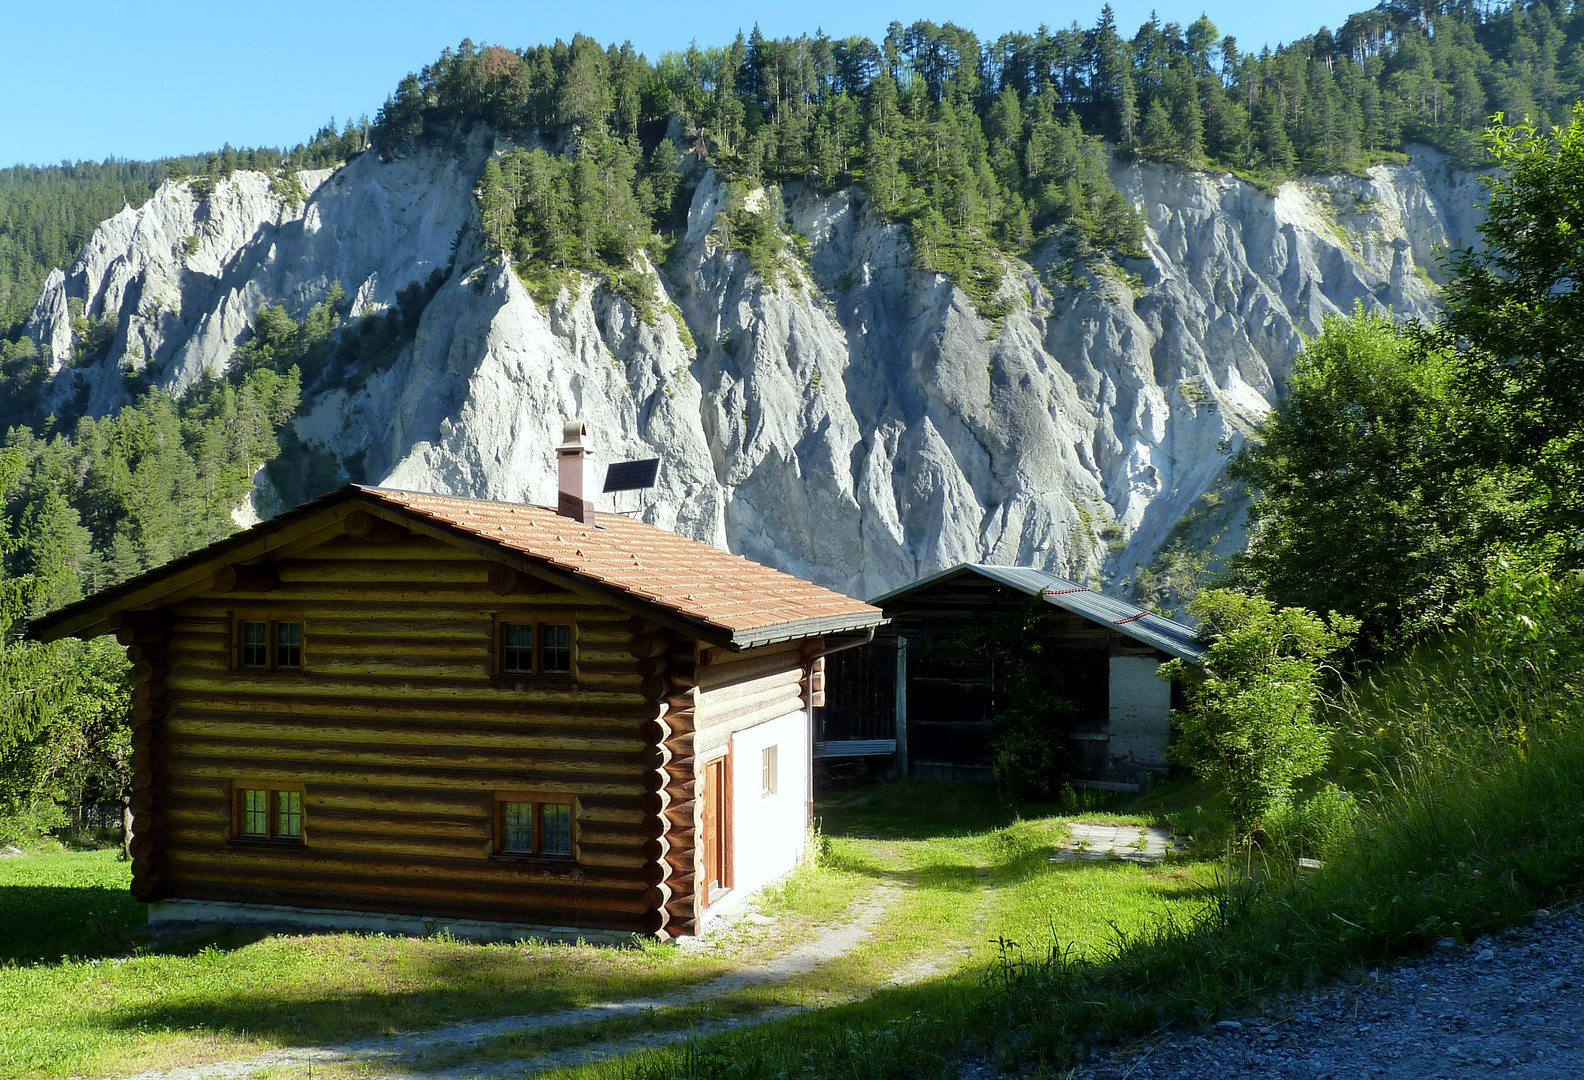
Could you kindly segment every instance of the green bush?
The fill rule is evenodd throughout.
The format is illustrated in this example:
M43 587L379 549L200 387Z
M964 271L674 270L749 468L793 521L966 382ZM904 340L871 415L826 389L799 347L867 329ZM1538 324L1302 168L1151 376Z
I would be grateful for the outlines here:
M1265 598L1220 588L1199 594L1191 607L1209 644L1200 667L1176 659L1162 666L1161 677L1185 684L1188 708L1172 713L1178 736L1169 753L1174 761L1187 765L1224 792L1235 830L1241 839L1254 835L1269 812L1291 800L1295 782L1320 771L1328 761L1330 734L1318 716L1327 662L1357 634L1358 620L1333 613L1329 622L1299 608L1280 608Z

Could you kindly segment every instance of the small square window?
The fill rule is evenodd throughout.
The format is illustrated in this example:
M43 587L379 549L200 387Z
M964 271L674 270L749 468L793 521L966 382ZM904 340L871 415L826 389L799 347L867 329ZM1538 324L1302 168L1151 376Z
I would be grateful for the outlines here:
M240 662L242 666L263 668L269 666L268 645L268 622L244 622L242 625Z
M570 625L547 624L542 626L543 643L541 661L541 674L570 674L572 670L572 629Z
M273 840L286 842L301 843L303 838L303 797L300 791L261 787L237 787L235 791L236 804L235 837L246 840Z
M279 620L244 616L235 623L234 639L235 647L234 662L237 669L286 670L300 672L304 670L304 624L299 616Z
M573 854L574 815L572 802L505 801L498 798L498 851L503 854L568 857Z
M302 634L302 624L297 622L277 622L276 627L276 659L275 663L277 668L301 668Z
M533 669L533 624L509 624L502 624L502 671L510 673L531 673Z
M762 796L768 796L776 794L778 787L778 748L776 744L763 748L761 756L761 776Z

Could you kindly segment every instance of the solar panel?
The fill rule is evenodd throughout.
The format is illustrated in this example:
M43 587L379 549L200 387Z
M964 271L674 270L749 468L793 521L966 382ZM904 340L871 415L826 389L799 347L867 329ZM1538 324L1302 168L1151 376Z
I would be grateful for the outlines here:
M614 463L608 467L603 491L607 493L643 489L653 486L656 481L660 462L659 458Z

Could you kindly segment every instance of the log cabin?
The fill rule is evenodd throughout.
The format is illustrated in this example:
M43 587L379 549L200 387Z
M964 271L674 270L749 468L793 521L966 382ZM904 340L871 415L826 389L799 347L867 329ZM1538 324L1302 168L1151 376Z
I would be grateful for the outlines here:
M725 904L795 867L811 825L811 709L819 703L826 639L880 624L878 608L622 515L595 513L579 475L588 457L570 426L557 509L351 485L32 622L29 635L41 641L115 633L133 663L132 891L159 920L261 921L408 931L447 927L474 937L697 935Z
M888 621L871 645L830 657L826 700L816 712L816 755L825 766L866 761L872 770L921 779L993 780L992 718L1005 703L1005 673L994 651L952 648L953 641L990 620L1039 611L1030 624L1046 660L1041 682L1072 707L1060 735L1075 785L1135 791L1166 774L1175 687L1158 679L1159 664L1174 657L1198 664L1205 650L1191 627L1036 568L965 563L873 599Z

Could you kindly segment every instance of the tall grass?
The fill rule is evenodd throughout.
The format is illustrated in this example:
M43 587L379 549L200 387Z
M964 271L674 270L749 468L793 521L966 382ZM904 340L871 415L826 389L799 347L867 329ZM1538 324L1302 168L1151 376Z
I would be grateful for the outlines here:
M1310 986L1350 967L1375 964L1415 952L1444 937L1466 942L1482 932L1521 921L1538 908L1584 894L1584 704L1584 581L1504 572L1461 633L1420 646L1405 659L1362 676L1334 711L1340 754L1337 773L1354 791L1329 786L1306 805L1274 819L1265 842L1264 876L1232 882L1190 925L1164 920L1144 935L1118 941L1114 956L1102 964L1072 962L1057 942L1043 960L1009 970L1003 1004L1029 1033L1029 1052L1052 1064L1070 1062L1099 1031L1112 1038L1177 1024L1193 1024L1248 1007L1274 993ZM1296 874L1296 857L1305 853L1325 861L1314 875Z

